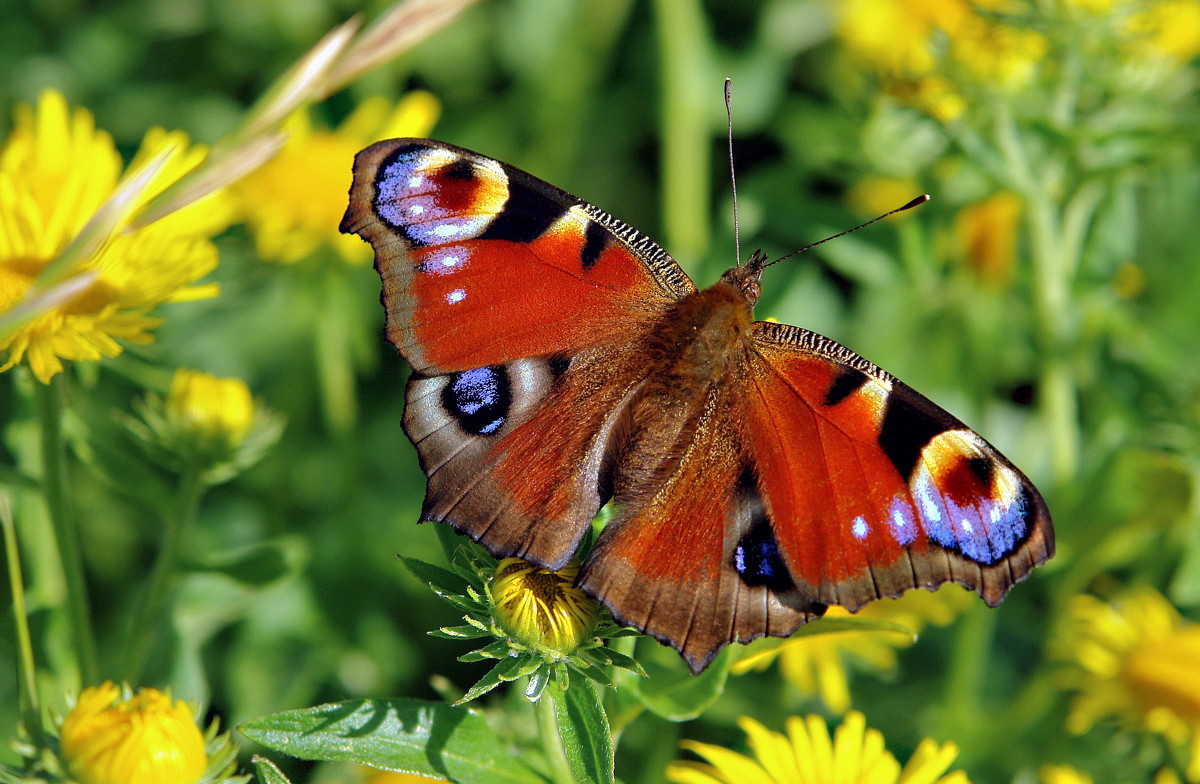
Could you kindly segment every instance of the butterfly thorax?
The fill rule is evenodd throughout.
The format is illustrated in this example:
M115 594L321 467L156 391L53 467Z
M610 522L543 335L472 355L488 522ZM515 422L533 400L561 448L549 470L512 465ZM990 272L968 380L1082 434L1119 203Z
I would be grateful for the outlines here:
M751 306L741 289L723 279L710 288L682 297L648 336L640 370L642 384L626 410L622 456L614 485L619 495L623 487L635 491L643 483L670 472L693 439L696 431L714 417L714 408L730 398L722 393L736 384L746 368L746 353L754 321Z

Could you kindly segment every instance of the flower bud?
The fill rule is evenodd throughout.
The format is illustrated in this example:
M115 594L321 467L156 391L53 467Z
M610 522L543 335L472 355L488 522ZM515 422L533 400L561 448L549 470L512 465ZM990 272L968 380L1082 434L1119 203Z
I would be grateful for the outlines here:
M79 784L195 784L205 771L208 763L203 736L195 722L192 709L182 700L173 701L169 696L155 689L142 689L132 696L125 694L111 681L84 690L64 720L61 731L61 750L70 775Z

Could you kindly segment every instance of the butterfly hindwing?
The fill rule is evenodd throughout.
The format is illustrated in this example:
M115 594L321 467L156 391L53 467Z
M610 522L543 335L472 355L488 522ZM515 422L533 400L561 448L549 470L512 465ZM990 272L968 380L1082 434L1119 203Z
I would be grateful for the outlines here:
M413 376L409 386L403 427L416 446L429 482L421 520L446 522L484 544L499 556L517 556L554 568L564 567L603 502L602 466L611 429L634 380L623 369L621 352L591 348L571 357L529 358L441 376Z

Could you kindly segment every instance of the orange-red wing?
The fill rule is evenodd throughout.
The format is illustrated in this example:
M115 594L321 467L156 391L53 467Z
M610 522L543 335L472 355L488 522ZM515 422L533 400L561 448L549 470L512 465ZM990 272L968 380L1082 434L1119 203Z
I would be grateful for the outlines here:
M637 627L678 649L694 673L705 668L725 643L745 642L763 635L786 636L825 610L782 579L746 579L738 570L738 547L762 533L762 506L754 487L753 468L746 460L736 397L743 390L718 384L704 416L680 445L681 453L661 481L614 488L618 513L601 534L580 573L580 586L607 604L620 622Z
M746 435L773 538L765 547L776 552L800 591L818 601L855 609L881 596L896 596L907 589L956 582L978 591L989 605L998 604L1010 588L1053 553L1053 534L1047 509L1034 485L984 439L921 395L847 349L817 334L786 325L758 322L750 362L752 386L746 401Z
M569 354L586 347L627 344L645 322L695 288L668 254L647 238L597 208L508 165L462 149L431 140L397 139L378 143L357 155L350 202L341 230L358 234L372 244L382 282L388 337L417 372L430 375L462 371L528 357Z

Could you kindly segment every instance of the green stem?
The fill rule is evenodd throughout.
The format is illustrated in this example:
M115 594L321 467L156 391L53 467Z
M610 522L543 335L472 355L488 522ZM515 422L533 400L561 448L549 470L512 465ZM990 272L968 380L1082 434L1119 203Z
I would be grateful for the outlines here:
M157 623L165 605L176 569L180 546L197 514L201 498L207 486L199 469L189 469L181 476L177 507L172 514L165 515L163 539L144 594L135 612L124 661L124 678L135 685L140 678Z
M708 39L702 8L697 0L655 0L655 10L662 98L661 127L662 149L661 155L663 219L666 244L678 258L688 261L700 260L708 250L710 229L710 125L709 120L721 99L717 80L709 77L705 44Z
M981 604L976 604L960 618L957 626L947 673L944 704L948 706L944 719L943 736L962 736L963 728L976 726L975 718L982 714L981 697L987 674L992 640L997 615ZM964 746L969 740L962 739Z
M552 683L535 705L539 736L552 781L556 784L576 784L576 779L572 773L562 744L556 715L554 690L557 686Z
M64 374L55 375L48 384L34 383L34 393L41 438L41 459L43 494L53 530L66 590L66 612L71 630L81 681L85 684L94 683L97 676L96 649L90 614L90 607L78 534L68 494L65 444L62 431L62 418L65 407L65 387Z
M344 435L350 432L357 418L357 409L351 339L348 323L341 305L349 299L343 265L335 259L319 259L330 266L322 275L323 301L318 303L314 327L314 350L323 416L326 424L335 434Z
M21 712L26 731L35 747L41 748L44 744L44 735L42 723L40 702L37 690L35 663L29 627L19 549L9 498L6 493L0 493L0 523L3 527L3 531L17 637L20 675L18 685Z

